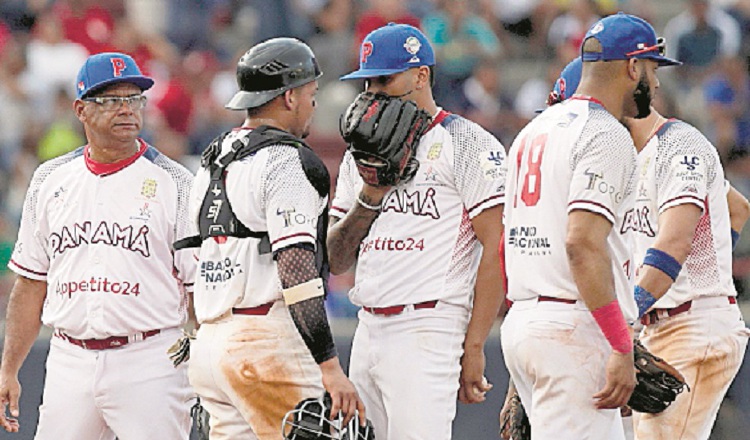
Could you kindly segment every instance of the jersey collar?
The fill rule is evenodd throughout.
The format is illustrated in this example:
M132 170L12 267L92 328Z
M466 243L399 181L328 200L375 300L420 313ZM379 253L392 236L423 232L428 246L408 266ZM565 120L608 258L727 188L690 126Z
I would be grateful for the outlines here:
M431 123L426 131L430 130L434 127L442 122L446 117L450 115L450 113L446 111L441 108L439 108L437 113L434 117L432 123Z
M604 107L603 103L597 99L593 97L587 95L575 94L569 99L574 100L584 100L592 102Z
M113 174L125 168L133 163L145 153L147 149L147 145L143 140L139 138L138 141L140 145L139 150L132 156L113 163L100 163L90 158L90 148L87 144L84 149L84 158L86 166L93 174L103 177Z

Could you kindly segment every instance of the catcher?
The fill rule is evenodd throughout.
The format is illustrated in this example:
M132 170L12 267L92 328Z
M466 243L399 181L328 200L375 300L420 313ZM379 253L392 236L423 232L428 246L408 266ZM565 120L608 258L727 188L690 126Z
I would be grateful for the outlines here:
M414 26L390 24L371 32L361 44L360 69L341 79L365 79L366 90L347 111L341 121L342 135L349 145L340 169L335 197L332 204L328 244L331 273L339 274L348 270L357 262L355 285L349 293L352 302L362 307L351 353L350 375L366 406L379 440L412 438L449 440L456 409L456 394L464 402L482 402L491 386L484 378L484 343L502 301L498 249L500 241L506 167L504 146L477 124L438 108L431 91L435 56L428 39Z

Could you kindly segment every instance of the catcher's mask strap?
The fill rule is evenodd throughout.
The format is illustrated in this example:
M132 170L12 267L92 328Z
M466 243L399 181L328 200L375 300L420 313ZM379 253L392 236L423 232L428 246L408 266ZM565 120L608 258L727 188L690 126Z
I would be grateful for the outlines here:
M323 296L325 291L323 285L323 280L320 278L316 278L283 290L282 294L287 305L292 305L306 300L312 298Z

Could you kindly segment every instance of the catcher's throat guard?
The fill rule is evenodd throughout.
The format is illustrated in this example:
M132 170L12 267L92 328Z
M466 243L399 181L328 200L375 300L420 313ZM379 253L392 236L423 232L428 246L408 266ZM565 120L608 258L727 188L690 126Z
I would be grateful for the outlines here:
M331 403L330 395L326 392L322 398L310 398L300 401L293 410L289 411L285 416L282 423L282 435L285 440L375 440L374 430L369 419L365 425L361 424L357 415L344 426L343 421L343 416L339 415L333 419L329 418Z
M432 118L412 101L407 101L381 93L363 92L354 101L340 119L340 128L342 136L349 146L349 150L364 181L373 186L391 186L401 182L409 181L417 172L419 163L415 156L416 148L422 136L428 129Z

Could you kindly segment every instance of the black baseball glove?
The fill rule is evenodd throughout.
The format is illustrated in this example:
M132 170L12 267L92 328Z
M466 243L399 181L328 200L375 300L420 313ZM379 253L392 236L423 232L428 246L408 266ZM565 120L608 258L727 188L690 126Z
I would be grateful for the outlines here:
M637 384L628 402L628 406L637 412L654 414L662 412L671 404L687 385L681 373L665 361L649 352L638 340L634 340L634 356Z
M518 394L515 391L506 402L500 413L500 438L504 440L531 440L531 429L529 420Z
M423 110L419 109L413 101L406 101L380 93L362 92L354 101L340 119L341 134L346 142L364 181L368 184L376 186L391 186L403 181L408 181L417 171L419 164L414 157L414 153L420 139L430 125L431 117Z

